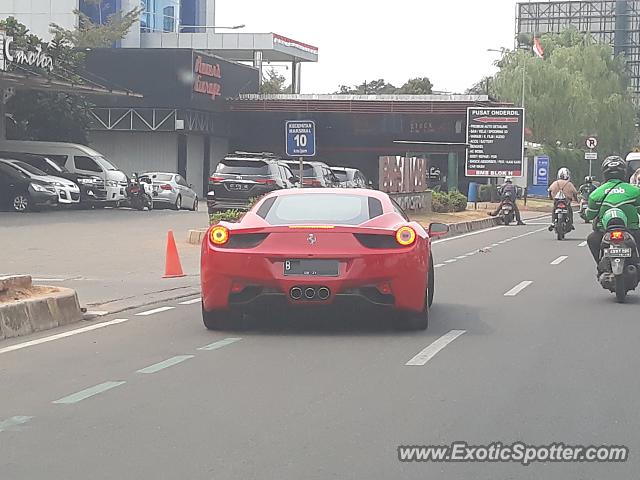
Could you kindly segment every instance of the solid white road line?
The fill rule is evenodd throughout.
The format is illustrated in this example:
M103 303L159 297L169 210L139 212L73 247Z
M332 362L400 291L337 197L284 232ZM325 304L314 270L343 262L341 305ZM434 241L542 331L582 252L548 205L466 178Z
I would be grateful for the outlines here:
M14 345L0 349L0 354L1 354L29 347L56 340L105 327L125 322L129 319L116 319L113 320L88 326L58 334Z
M567 256L561 256L551 262L551 265L558 265L564 261L569 257Z
M32 281L35 282L41 283L42 282L62 282L66 280L63 278L32 278Z
M479 253L477 249L476 251L470 252L465 255L467 256L472 256L478 253Z
M453 258L455 259L450 259L445 261L446 265L447 264L453 263L457 261L457 259Z
M461 260L461 259L465 259L466 257L466 255L460 255L462 256L457 256L456 259Z
M433 267L436 268L440 268L445 266L445 264L441 263L442 264L437 264Z
M578 247L583 247L587 246L587 241L584 241L579 244L578 243Z
M238 338L230 337L199 348L197 350L205 351L209 351L218 349L236 342L241 340L241 338Z
M4 421L0 421L0 432L12 429L15 427L25 424L33 418L32 416L13 416Z
M106 311L87 311L86 314L88 315L103 316L108 314L110 312Z
M464 234L453 237L437 240L435 240L431 243L434 244L441 243L459 239L474 235L476 235L488 232L499 229L503 228L505 227L501 225L501 226L492 227L490 228Z
M404 365L411 366L422 366L424 365L439 352L454 340L465 333L465 330L451 330L451 331L439 338L424 349L411 359Z
M79 402L83 400L107 391L114 388L126 383L125 381L109 381L86 389L63 398L51 403L58 404L73 404Z
M176 307L170 306L164 306L166 307L161 307L146 311L135 314L137 316L146 316L174 309Z
M194 357L194 355L182 355L178 356L175 356L166 360L147 367L139 370L138 369L137 373L149 374L154 373L183 362Z
M533 283L533 281L523 281L510 290L503 295L506 296L515 296L523 290Z
M181 305L189 305L199 303L201 302L201 297L198 297L193 299L181 302L178 303Z

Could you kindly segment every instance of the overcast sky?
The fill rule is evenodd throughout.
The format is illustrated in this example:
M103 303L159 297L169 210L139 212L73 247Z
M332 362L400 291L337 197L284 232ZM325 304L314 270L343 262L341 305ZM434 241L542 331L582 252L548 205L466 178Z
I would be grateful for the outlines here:
M217 0L217 25L247 24L243 32L274 32L319 47L319 64L304 64L302 71L302 93L332 93L341 84L358 84L365 80L382 78L400 87L408 78L426 76L431 79L435 90L461 93L482 77L495 71L492 63L500 54L487 52L487 48L513 47L516 0L398 0L392 1L336 0ZM280 67L280 72L288 76L291 72Z

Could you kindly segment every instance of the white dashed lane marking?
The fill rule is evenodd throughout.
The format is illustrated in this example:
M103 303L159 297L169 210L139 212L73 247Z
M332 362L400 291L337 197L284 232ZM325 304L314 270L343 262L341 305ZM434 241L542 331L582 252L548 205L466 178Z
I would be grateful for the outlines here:
M180 305L189 305L199 303L201 302L201 297L198 297L190 300L179 302Z
M176 307L170 306L164 306L166 307L161 307L146 311L135 314L137 316L146 316L174 309Z
M587 241L584 241L579 244L578 243L578 247L583 247L587 246Z
M181 355L179 356L175 356L163 361L152 365L142 369L138 370L137 373L149 374L154 373L178 364L183 362L194 357L194 355Z
M569 257L567 256L561 256L551 262L551 265L558 265L563 262Z
M510 290L503 295L508 297L517 296L520 292L529 286L534 282L532 281L523 281Z
M241 340L241 338L230 337L199 348L196 350L205 351L209 351L218 349L231 344L237 342Z
M98 385L91 387L68 396L62 398L51 403L58 404L73 404L107 391L126 383L125 381L109 381Z
M445 264L444 264L440 263L442 264L437 264L433 267L436 268L440 268L445 266Z
M452 330L436 340L421 351L405 364L408 366L422 366L424 365L439 352L447 346L447 345L466 332L465 330Z
M0 422L0 432L14 430L30 421L34 417L30 416L14 416Z

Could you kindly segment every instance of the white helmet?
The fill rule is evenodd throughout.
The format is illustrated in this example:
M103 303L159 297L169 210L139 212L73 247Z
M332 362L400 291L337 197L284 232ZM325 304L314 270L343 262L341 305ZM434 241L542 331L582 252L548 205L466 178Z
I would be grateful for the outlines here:
M512 183L512 179L513 180L511 176L506 176L504 180L506 184L507 183Z
M571 174L569 169L565 167L561 167L558 172L557 177L560 180L565 180L569 181L571 178Z

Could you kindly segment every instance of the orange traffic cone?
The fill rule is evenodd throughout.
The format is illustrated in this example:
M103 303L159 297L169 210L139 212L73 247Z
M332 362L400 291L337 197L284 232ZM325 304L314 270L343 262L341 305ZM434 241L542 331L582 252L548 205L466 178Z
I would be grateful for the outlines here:
M183 272L176 245L174 237L172 230L168 230L168 235L166 251L166 261L165 274L162 278L171 278L184 277L185 275Z

